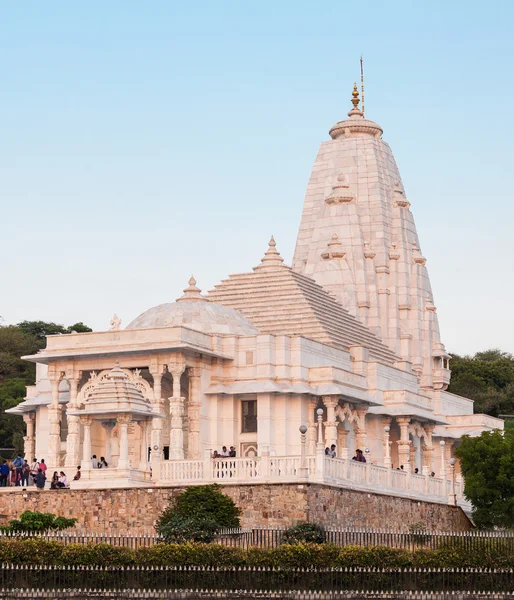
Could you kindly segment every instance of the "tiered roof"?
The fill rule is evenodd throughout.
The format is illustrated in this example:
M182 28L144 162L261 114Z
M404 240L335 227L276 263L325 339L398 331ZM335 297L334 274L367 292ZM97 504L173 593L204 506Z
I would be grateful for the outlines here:
M209 300L216 303L238 310L262 333L297 335L347 350L352 346L362 346L368 348L371 358L383 363L390 364L400 359L385 344L338 303L334 297L312 279L294 271L290 267L285 266L272 236L268 249L259 266L255 267L253 273L236 274L230 276L208 293Z

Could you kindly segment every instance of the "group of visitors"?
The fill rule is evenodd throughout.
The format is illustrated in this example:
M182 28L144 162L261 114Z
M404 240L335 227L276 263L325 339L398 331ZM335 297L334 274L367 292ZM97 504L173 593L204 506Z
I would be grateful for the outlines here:
M0 465L0 487L20 486L27 487L31 485L37 485L38 479L38 475L42 474L46 479L45 474L47 467L44 460L38 461L35 457L30 465L27 460L23 458L20 453L14 460L10 461L4 459Z
M108 464L106 461L105 457L101 456L99 461L96 455L93 455L91 459L92 463L92 468L97 469L104 468L108 468Z
M221 452L219 452L216 450L213 451L212 458L215 459L227 457L236 457L236 450L234 446L230 446L230 450L229 448L228 450L226 446L223 446Z
M325 455L332 458L336 458L337 456L336 450L336 446L337 445L333 444L329 447L325 447ZM366 459L361 449L357 449L352 459L354 461L366 463Z

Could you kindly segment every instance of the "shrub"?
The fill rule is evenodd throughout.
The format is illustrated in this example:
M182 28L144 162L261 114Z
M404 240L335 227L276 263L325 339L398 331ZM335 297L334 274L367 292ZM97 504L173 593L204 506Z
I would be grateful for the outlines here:
M173 513L168 520L163 524L159 525L158 532L161 538L167 543L183 543L187 541L203 542L208 543L214 540L216 533L219 528L215 522L211 520L203 520L196 518L188 518Z
M9 526L1 527L0 531L10 533L43 533L52 530L64 530L75 526L77 519L75 518L68 519L63 517L57 517L51 513L44 513L27 510L22 513L19 520L9 520Z
M326 540L326 536L324 528L320 525L315 523L301 522L287 529L282 538L282 543L293 544L303 542L308 543L323 544Z
M156 532L167 541L182 541L186 540L201 541L211 541L218 530L222 528L240 528L239 518L241 511L230 498L221 492L221 486L214 484L209 485L190 487L171 500L169 505L160 516L156 524Z

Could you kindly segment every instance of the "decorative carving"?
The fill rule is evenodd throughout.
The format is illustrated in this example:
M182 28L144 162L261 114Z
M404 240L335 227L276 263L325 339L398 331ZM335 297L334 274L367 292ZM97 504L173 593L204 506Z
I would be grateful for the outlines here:
M345 404L336 406L335 411L335 416L338 417L341 422L348 421L348 423L359 423L359 415L353 404L347 403L343 403Z
M349 192L348 190L350 186L349 185L346 176L341 172L338 177L335 185L334 185L330 194L325 200L326 204L331 204L350 203L354 201L354 195Z
M115 313L112 318L110 322L110 326L109 330L112 331L117 331L121 329L121 324L122 322L120 318Z
M345 258L345 252L343 251L341 243L337 233L334 233L331 238L327 245L327 251L321 254L321 257L326 260L330 259Z
M94 390L110 373L112 369L107 369L97 373L94 371L91 372L89 379L81 388L77 395L77 404L81 408L91 395ZM132 370L128 369L122 369L130 381L132 381L137 388L143 395L146 401L151 404L153 397L153 390L149 383L142 377L139 369Z

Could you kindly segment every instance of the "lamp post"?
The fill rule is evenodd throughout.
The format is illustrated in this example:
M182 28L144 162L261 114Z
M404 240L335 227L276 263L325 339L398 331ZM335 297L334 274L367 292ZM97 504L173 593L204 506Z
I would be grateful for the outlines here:
M450 505L457 506L457 501L455 491L455 469L456 459L452 457L449 462L450 468L450 492L448 498L448 502Z
M301 454L300 461L299 478L303 479L308 477L308 471L306 457L306 449L307 435L308 427L303 424L299 427L301 442Z

